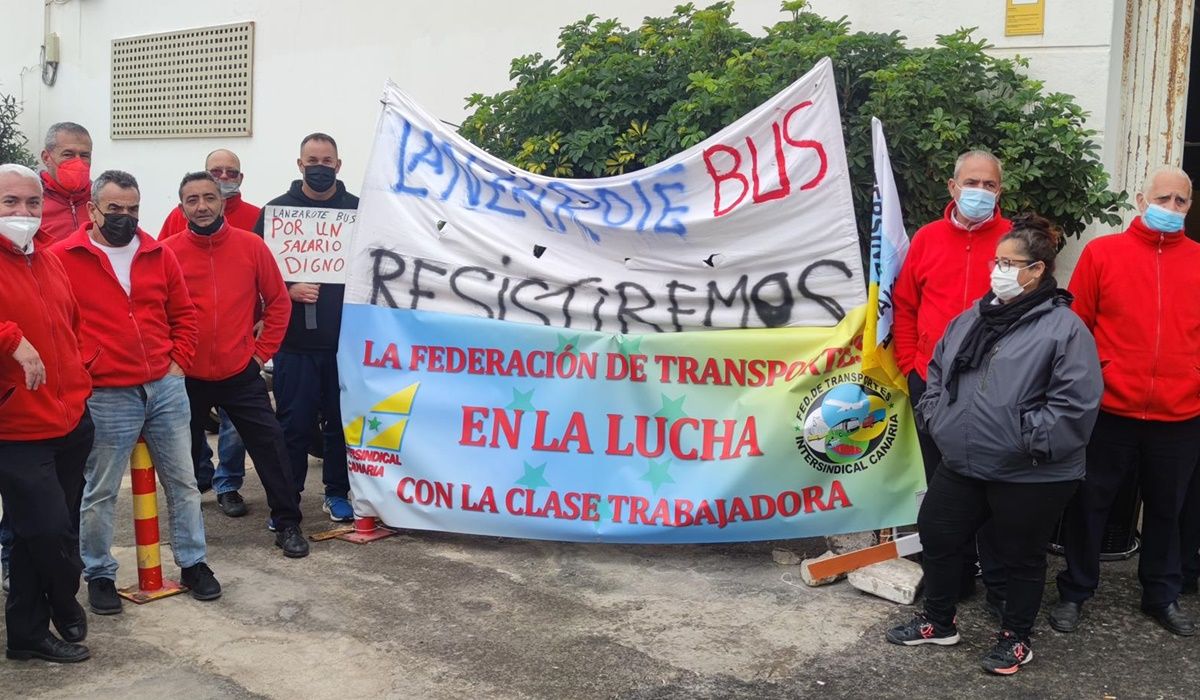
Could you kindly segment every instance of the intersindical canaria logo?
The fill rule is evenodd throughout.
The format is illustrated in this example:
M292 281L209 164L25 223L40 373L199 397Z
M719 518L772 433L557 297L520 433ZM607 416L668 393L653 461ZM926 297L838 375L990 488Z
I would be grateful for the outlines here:
M878 462L889 450L899 430L898 417L891 408L890 392L858 373L832 378L813 390L809 397L802 402L795 416L796 445L810 466L823 473L846 474L861 471Z
M376 404L366 415L357 417L344 426L344 433L346 444L351 447L371 447L396 451L400 449L419 385L419 382L410 385Z

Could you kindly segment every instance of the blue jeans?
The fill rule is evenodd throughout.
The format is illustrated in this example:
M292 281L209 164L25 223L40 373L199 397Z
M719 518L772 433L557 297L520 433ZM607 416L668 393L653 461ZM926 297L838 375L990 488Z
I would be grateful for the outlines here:
M240 490L244 482L246 453L245 446L225 411L219 409L220 425L218 436L218 464L212 477L212 485L216 495ZM206 441L202 448L205 462L211 470L212 451Z
M308 468L308 450L319 413L322 420L324 493L326 497L349 498L349 488L346 451L340 411L340 391L336 355L335 351L304 353L279 351L274 358L274 388L277 416L283 429L289 461L296 484L302 492Z
M162 379L135 387L117 388L96 388L88 403L95 426L95 441L87 461L81 510L80 545L85 579L106 578L115 580L118 563L111 555L114 521L114 509L123 477L129 470L130 457L139 437L144 437L167 501L172 551L177 565L183 568L205 561L206 545L200 498L192 468L190 422L190 406L184 378L168 375Z

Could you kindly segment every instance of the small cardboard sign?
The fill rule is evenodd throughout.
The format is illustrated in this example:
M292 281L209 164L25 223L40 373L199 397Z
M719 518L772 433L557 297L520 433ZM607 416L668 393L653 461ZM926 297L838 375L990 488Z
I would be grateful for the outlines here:
M346 261L357 218L357 210L301 207L267 206L264 218L264 238L273 255L285 281L293 282L345 284L346 276Z

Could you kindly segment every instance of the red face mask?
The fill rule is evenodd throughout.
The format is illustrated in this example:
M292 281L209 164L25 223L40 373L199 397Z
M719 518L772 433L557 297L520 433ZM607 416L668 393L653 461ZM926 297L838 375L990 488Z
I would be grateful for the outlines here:
M91 185L90 174L90 164L78 156L64 161L58 165L55 180L68 192L73 193L86 190Z

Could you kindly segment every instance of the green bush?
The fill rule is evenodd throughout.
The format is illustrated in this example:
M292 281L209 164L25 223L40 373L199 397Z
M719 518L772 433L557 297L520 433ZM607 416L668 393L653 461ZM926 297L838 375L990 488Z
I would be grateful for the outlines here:
M804 0L782 2L787 19L767 28L764 37L751 36L731 21L733 2L719 2L703 9L685 3L668 17L647 17L637 29L591 15L562 29L554 60L535 53L512 60L510 75L516 87L493 95L473 94L466 102L474 111L459 128L461 134L484 149L527 170L560 177L597 177L633 171L656 163L705 139L752 109L808 71L825 55L833 59L860 232L869 231L872 182L870 118L877 115L884 123L909 230L940 216L948 197L945 184L958 154L972 148L988 148L1005 162L1005 212L1034 210L1057 221L1069 235L1079 235L1092 220L1115 226L1126 195L1108 191L1108 178L1099 160L1095 132L1083 126L1086 114L1068 94L1044 92L1042 84L1025 76L1026 60L993 58L969 28L939 38L934 47L908 48L901 34L851 33L846 19L831 20L805 10Z
M0 163L16 163L35 168L36 161L33 155L26 147L28 140L19 129L17 120L21 112L21 106L14 96L0 94Z

